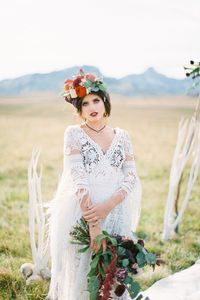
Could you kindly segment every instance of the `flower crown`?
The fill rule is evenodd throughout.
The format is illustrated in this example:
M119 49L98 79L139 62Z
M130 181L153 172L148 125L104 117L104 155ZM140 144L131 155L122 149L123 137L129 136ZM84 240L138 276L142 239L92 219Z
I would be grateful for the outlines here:
M64 91L60 92L60 94L59 95L64 97L65 101L70 103L77 107L77 103L80 99L81 98L88 94L99 91L106 91L107 86L103 82L102 78L97 78L95 74L84 74L83 70L81 68L78 75L71 76L76 78L74 80L70 79L66 79L65 82Z

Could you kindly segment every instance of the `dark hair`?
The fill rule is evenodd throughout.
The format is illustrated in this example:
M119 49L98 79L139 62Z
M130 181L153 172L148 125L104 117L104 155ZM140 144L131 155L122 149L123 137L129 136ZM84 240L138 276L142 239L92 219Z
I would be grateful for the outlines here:
M88 93L91 94L97 95L102 99L104 103L106 116L110 116L111 108L110 98L109 94L105 91L100 90L96 92L92 92ZM78 114L81 115L82 113L82 103L85 96L81 98L79 98L79 99L76 106ZM105 102L104 100L105 98Z

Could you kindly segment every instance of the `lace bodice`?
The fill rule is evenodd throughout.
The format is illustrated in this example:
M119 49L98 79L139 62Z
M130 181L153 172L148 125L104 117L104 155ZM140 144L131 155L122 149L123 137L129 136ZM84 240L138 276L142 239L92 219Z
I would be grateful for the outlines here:
M114 185L119 188L120 183L120 188L126 191L126 193L133 191L136 178L136 173L134 157L130 138L128 132L119 128L115 128L115 135L105 154L99 145L78 125L73 126L69 126L65 131L64 138L64 155L70 157L71 167L71 171L74 181L75 189L86 188L90 189L92 185L104 184L104 186L110 183L111 178L112 180L112 186ZM73 150L78 150L78 154L72 154Z

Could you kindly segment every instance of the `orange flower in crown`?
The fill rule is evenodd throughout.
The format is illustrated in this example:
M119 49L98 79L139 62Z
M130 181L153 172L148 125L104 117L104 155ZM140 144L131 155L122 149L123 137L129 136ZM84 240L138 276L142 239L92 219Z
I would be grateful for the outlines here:
M86 88L83 86L76 86L75 89L77 96L81 98L82 96L83 98L86 94Z
M64 83L65 83L63 90L59 95L64 97L65 100L70 103L77 107L77 103L81 98L90 93L100 91L98 90L105 91L107 87L105 83L104 84L102 78L97 78L95 74L84 74L83 70L81 68L78 75L72 76L76 78L74 80L70 79L66 79Z

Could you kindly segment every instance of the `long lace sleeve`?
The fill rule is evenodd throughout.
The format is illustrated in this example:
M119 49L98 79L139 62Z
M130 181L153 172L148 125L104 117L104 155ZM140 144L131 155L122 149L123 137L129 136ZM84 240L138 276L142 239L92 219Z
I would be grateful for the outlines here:
M126 193L124 193L126 196L132 192L133 192L136 185L137 175L135 163L132 146L131 141L129 135L127 131L124 131L124 144L125 156L126 154L125 160L122 166L122 170L124 175L124 178L121 184L121 190Z
M87 173L83 164L83 161L77 137L75 131L70 127L69 127L65 130L64 137L64 170L69 168L72 179L73 188L79 201L79 204L81 204L83 200L86 202L86 200L89 201L89 190Z
M142 186L138 175L136 169L135 161L131 142L129 135L127 131L124 131L124 144L125 156L126 154L125 160L122 166L122 170L124 175L123 181L121 182L120 191L123 196L122 195L123 200L128 200L130 212L131 222L131 227L133 232L137 231L136 230L140 215L141 211Z

